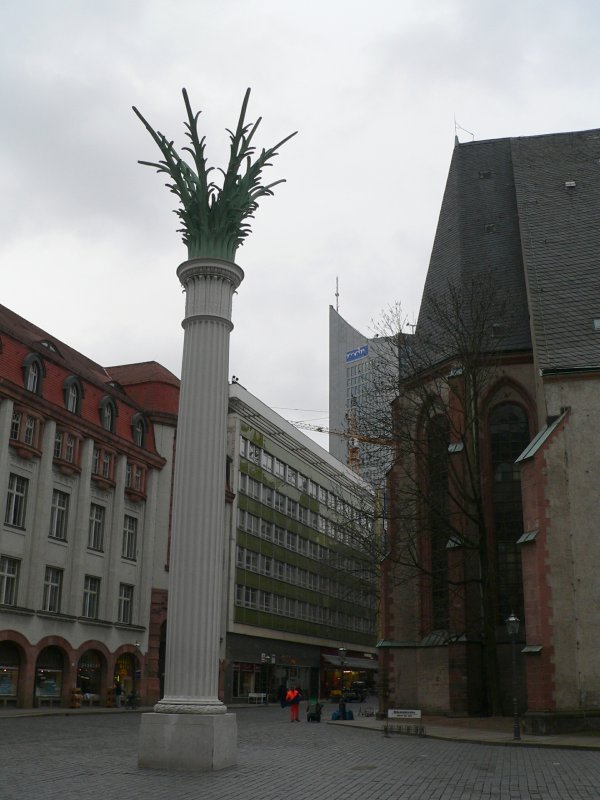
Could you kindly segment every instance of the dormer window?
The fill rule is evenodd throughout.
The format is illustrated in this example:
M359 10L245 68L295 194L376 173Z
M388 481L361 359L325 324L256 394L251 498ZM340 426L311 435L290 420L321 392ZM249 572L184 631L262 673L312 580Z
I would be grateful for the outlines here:
M65 380L63 385L65 406L69 412L79 415L81 412L81 400L83 396L82 384L76 376L70 376Z
M29 354L23 361L24 384L26 389L31 392L38 395L42 395L42 386L44 374L44 370L42 362L37 354Z
M59 352L57 348L54 343L48 340L42 340L40 343L41 345L51 351L51 352L59 354Z
M145 420L142 415L138 413L133 416L132 423L132 431L134 443L140 447L144 447L145 445L147 429Z
M27 380L27 384L26 388L30 391L36 393L38 385L39 379L39 368L37 363L33 362L30 367L28 373Z
M116 424L117 410L115 403L110 397L106 396L101 401L99 410L102 427L106 430L114 433Z

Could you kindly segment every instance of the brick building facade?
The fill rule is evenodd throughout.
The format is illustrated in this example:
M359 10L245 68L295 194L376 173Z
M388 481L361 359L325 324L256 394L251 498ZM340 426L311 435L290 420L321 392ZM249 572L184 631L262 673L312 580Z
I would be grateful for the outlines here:
M468 304L472 282L486 280L495 287L491 303L490 334L497 339L494 378L477 401L479 485L481 489L489 570L488 585L495 616L496 669L505 714L512 711L511 639L503 621L513 611L521 620L516 640L518 709L530 731L543 733L570 726L600 724L600 694L598 625L600 552L597 535L597 429L600 422L600 309L597 258L600 241L597 220L600 213L599 130L456 144L442 204L413 347L425 342L438 348L437 373L464 381L463 366L444 335L438 311L451 291L463 304L455 323L468 327L477 310ZM472 589L481 577L473 573L473 559L460 536L436 536L442 529L427 513L417 521L420 552L427 569L398 585L389 566L384 588L383 635L380 645L387 704L456 714L487 713L481 595ZM445 451L438 454L458 482L465 451L473 442L450 413ZM457 486L446 479L447 528L467 530L471 521L452 504ZM403 461L415 455L399 449L388 487L391 495L398 489ZM434 597L431 552L436 547L445 590ZM440 470L425 457L424 497ZM401 524L390 519L392 542L404 536ZM422 386L432 379L432 371L421 374Z
M68 705L76 686L89 703L108 703L117 684L124 695L134 690L144 698L158 698L158 665L160 597L165 586L173 455L179 380L155 362L105 369L7 309L0 306L0 484L5 503L0 536L0 704L21 706Z

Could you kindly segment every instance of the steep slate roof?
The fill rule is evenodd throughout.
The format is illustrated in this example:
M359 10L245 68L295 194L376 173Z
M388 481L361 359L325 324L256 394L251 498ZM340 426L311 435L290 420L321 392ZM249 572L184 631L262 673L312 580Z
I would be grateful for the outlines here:
M521 228L522 250L525 264L537 364L540 369L547 371L600 366L600 331L594 330L594 319L600 320L600 129L516 139L511 140L517 200Z
M468 299L470 284L491 275L498 294L498 313L493 322L503 327L502 350L529 350L531 345L512 162L509 139L456 144L453 154L432 251L416 332L418 337L444 337L444 331L439 329L432 304L441 301L448 292L449 285L460 288ZM510 305L506 305L506 296L510 297Z
M443 298L450 284L465 289L473 278L492 273L500 302L503 296L510 298L507 310L496 322L505 328L501 346L502 351L528 350L534 347L538 368L548 371L600 366L600 331L595 330L594 320L600 320L600 130L530 136L456 144L453 154L436 233L417 326L417 337L444 337L433 310L436 299Z

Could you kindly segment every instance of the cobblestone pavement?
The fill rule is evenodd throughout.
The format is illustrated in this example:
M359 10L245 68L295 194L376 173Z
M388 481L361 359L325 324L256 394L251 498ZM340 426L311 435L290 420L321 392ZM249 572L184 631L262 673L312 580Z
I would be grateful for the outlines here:
M380 732L327 724L290 724L287 709L263 708L236 709L238 724L238 766L213 773L193 774L138 769L137 744L140 719L139 713L1 718L0 723L0 800L175 800L304 800L310 798L342 800L468 800L482 797L491 800L584 800L600 798L600 752L490 746L397 735L387 738Z

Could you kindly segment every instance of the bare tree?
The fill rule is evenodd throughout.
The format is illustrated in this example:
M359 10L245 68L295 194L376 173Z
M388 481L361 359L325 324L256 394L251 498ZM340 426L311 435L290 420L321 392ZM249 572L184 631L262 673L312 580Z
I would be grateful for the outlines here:
M386 493L381 495L369 525L356 525L349 519L345 527L354 547L363 553L377 580L382 579L388 591L400 588L402 607L393 610L403 638L415 640L433 637L444 643L463 638L480 644L483 708L492 714L501 712L496 632L498 615L494 549L482 465L482 404L500 369L506 304L496 291L491 277L448 286L435 297L428 297L415 334L409 333L399 304L382 314L377 341L377 358L372 360L368 391L364 393L350 420L349 435L370 448L371 458L390 459Z

